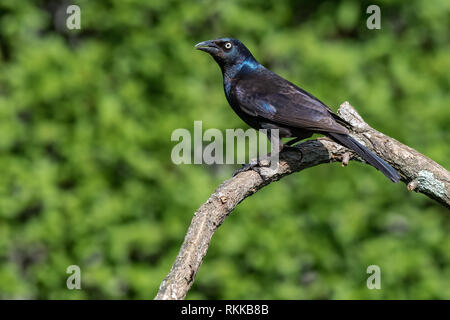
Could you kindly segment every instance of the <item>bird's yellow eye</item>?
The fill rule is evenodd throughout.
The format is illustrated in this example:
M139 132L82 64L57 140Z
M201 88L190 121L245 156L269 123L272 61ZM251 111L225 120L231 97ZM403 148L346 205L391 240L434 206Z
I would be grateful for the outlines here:
M230 42L225 43L225 47L224 45L225 49L229 50L230 48L231 50L232 44Z

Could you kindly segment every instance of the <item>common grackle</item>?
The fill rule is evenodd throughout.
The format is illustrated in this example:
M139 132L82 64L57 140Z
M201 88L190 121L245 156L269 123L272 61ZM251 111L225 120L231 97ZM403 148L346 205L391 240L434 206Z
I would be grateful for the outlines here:
M328 107L312 95L264 67L255 59L251 53L239 40L230 38L221 38L198 43L195 48L207 52L214 58L222 70L225 94L230 105L240 118L250 126L256 129L267 129L269 140L271 129L279 129L279 138L286 137L293 137L286 145L291 145L316 133L324 134L336 142L356 152L360 157L379 170L393 182L398 182L400 177L396 170L379 157L366 148L349 135L350 124L336 114ZM284 147L280 140L280 151Z

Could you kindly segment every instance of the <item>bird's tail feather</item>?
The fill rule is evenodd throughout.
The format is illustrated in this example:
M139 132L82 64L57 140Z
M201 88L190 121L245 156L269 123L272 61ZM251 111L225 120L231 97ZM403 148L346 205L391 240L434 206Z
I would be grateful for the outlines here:
M327 133L331 138L340 144L354 151L362 158L374 167L381 171L383 174L393 182L396 183L400 180L400 176L397 171L388 164L382 159L370 151L350 136L345 134L331 133Z

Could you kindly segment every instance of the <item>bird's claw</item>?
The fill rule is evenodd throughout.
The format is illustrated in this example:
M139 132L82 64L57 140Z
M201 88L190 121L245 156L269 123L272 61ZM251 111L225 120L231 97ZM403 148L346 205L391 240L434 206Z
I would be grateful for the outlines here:
M249 171L249 170L253 170L261 164L257 161L251 161L250 163L246 164L243 165L242 168L236 170L232 175L232 177L233 177L242 172Z

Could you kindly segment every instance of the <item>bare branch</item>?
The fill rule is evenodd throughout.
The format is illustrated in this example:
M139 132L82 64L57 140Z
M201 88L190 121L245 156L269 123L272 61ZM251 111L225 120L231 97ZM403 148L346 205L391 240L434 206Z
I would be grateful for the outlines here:
M252 171L242 172L221 184L205 203L196 211L176 260L167 276L162 282L158 293L155 299L183 299L192 285L196 274L208 249L211 238L218 228L239 203L256 192L263 187L288 175L316 165L339 161L345 165L349 160L361 161L355 154L344 147L326 138L320 138L302 143L281 153L279 167L275 170L265 167L257 168L258 172ZM352 136L389 163L401 174L403 182L407 184L408 189L422 193L435 200L444 206L450 209L450 174L447 170L428 158L411 148L371 128L348 102L344 102L338 112L340 116L353 125Z

